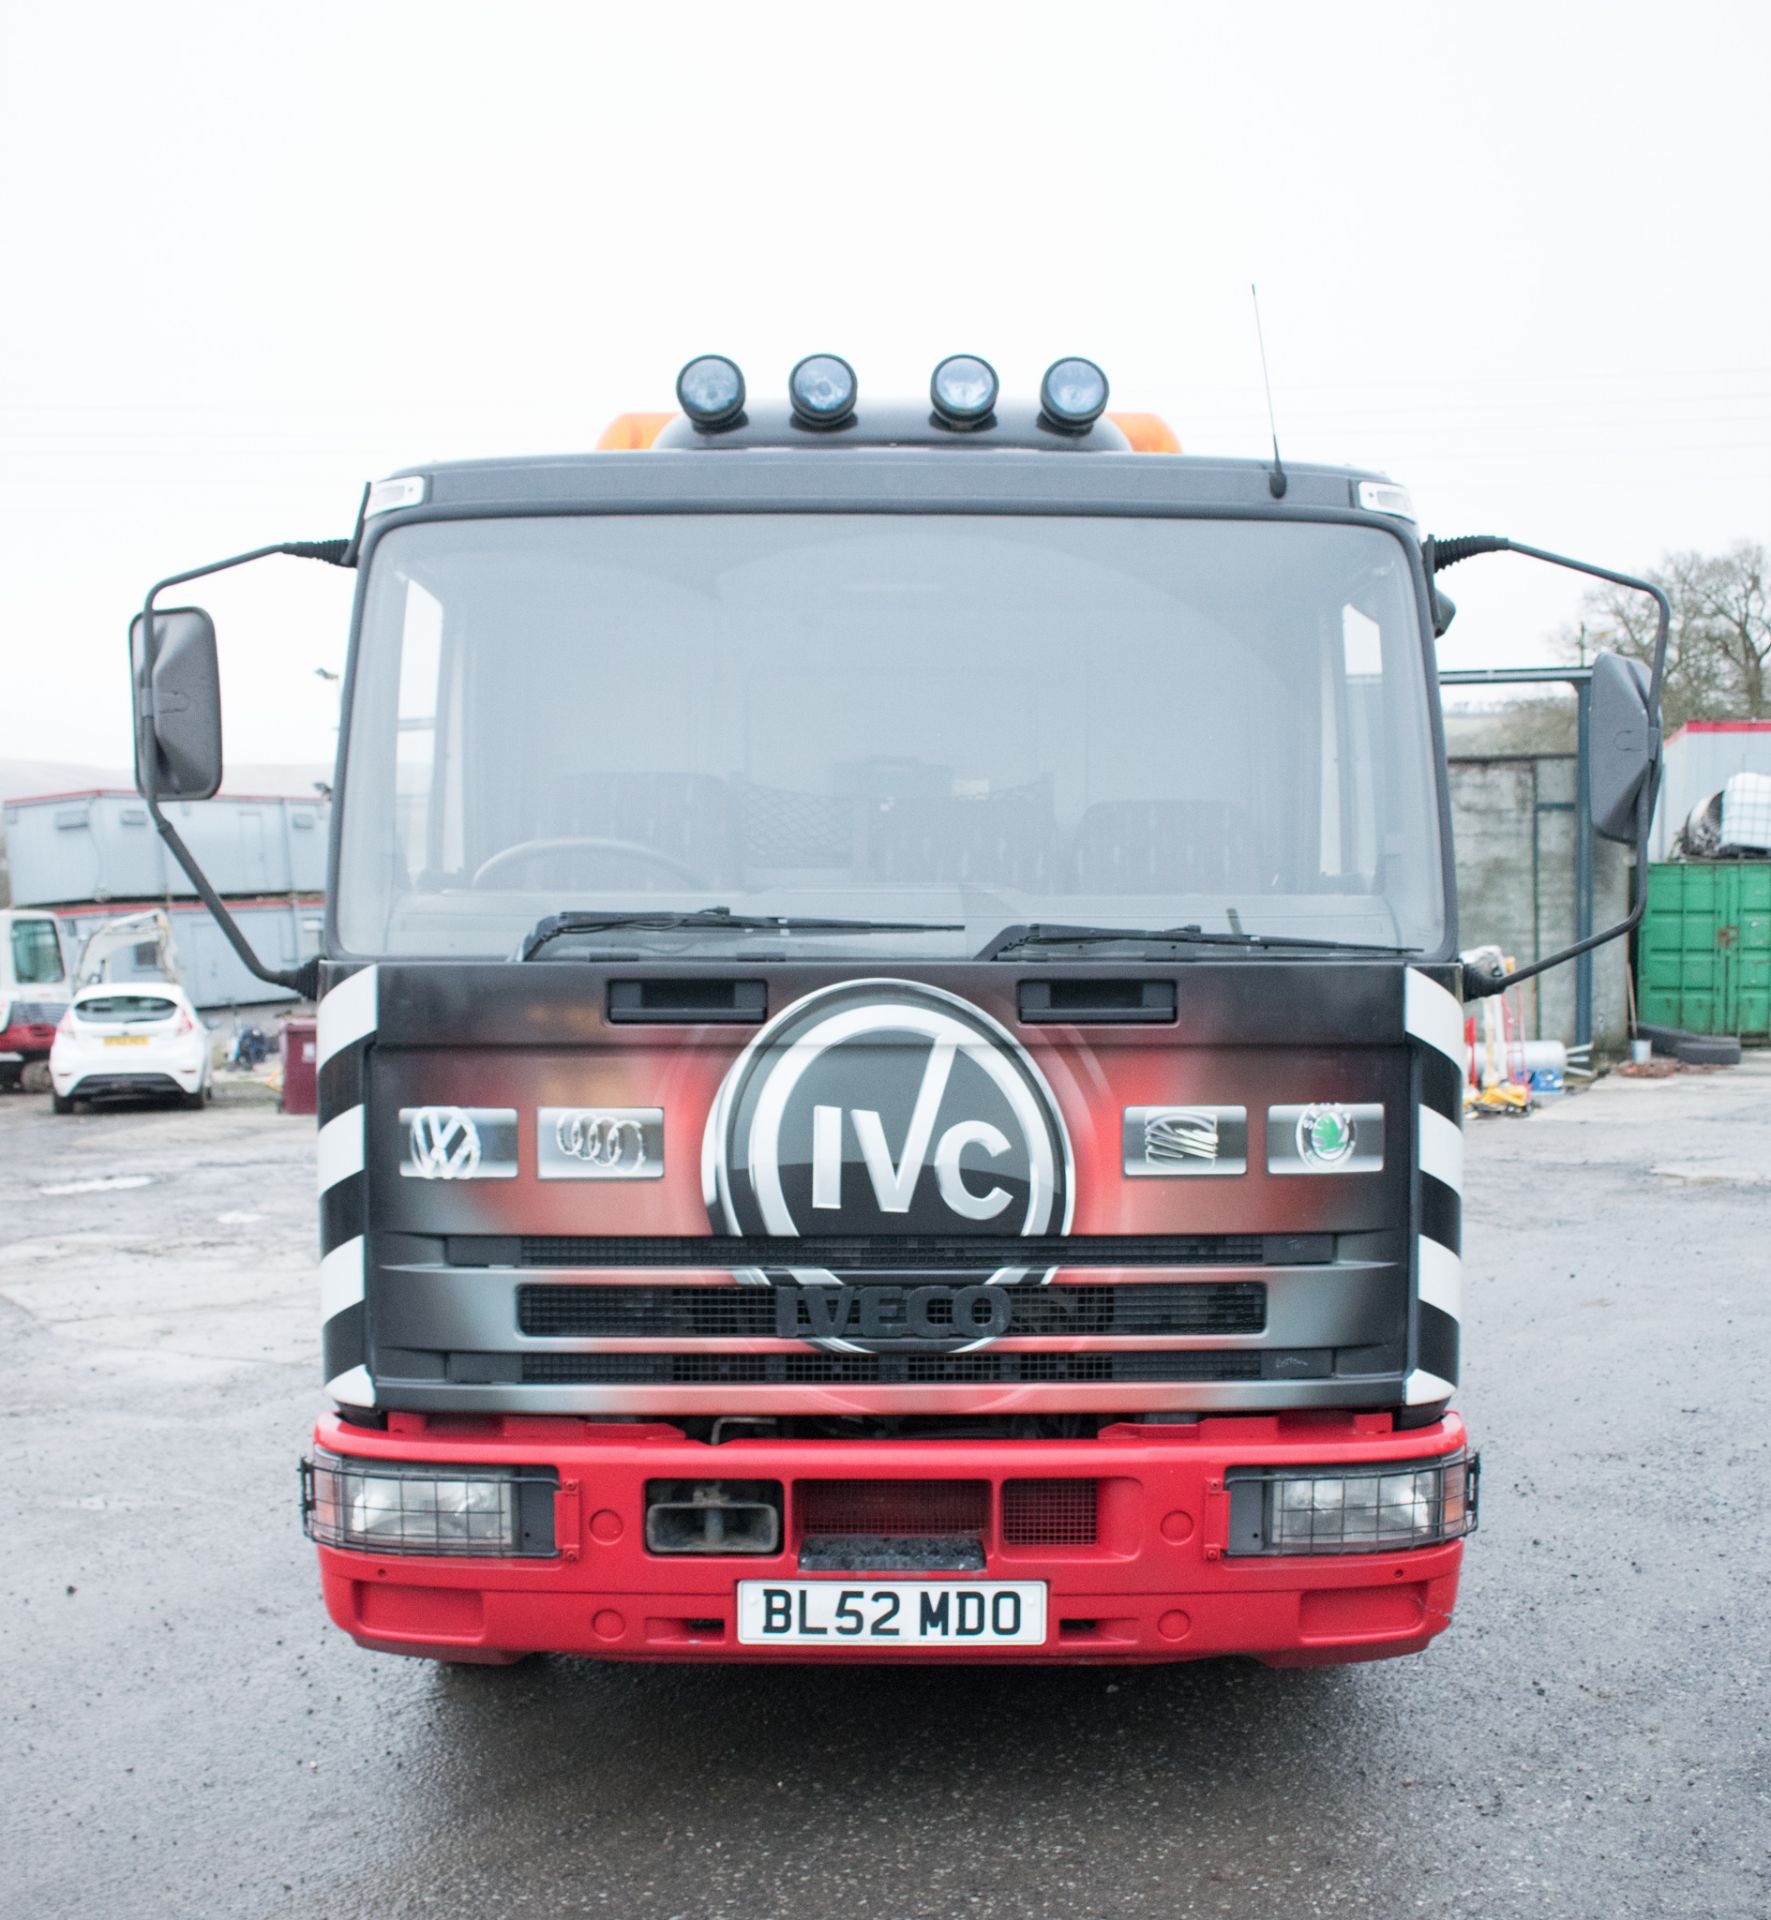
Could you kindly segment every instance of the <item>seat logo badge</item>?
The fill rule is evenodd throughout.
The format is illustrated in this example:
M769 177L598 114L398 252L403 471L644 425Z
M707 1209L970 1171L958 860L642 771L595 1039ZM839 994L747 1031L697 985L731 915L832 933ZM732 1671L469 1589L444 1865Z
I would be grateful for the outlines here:
M412 1110L409 1120L410 1168L418 1178L441 1180L473 1179L478 1173L482 1157L481 1133L468 1113L462 1108L434 1106Z
M1247 1111L1244 1107L1169 1106L1125 1108L1123 1128L1123 1172L1129 1178L1243 1175L1247 1166Z
M1146 1118L1144 1126L1145 1157L1150 1163L1158 1165L1188 1160L1215 1162L1219 1154L1220 1132L1217 1111L1210 1109L1173 1109L1155 1112Z
M663 1110L655 1108L543 1108L538 1115L537 1168L540 1179L650 1180L663 1177Z
M922 1283L967 1289L1050 1279L1050 1260L1016 1265L1005 1241L1067 1232L1072 1212L1071 1150L1057 1101L1038 1066L1011 1033L965 999L920 983L883 979L844 983L806 995L761 1029L728 1072L710 1112L703 1150L704 1193L716 1235L862 1242L876 1249L894 1239L940 1242L938 1264L919 1264L916 1250L860 1268L823 1265L809 1250L805 1265L737 1270L740 1281L790 1288ZM958 1352L983 1345L1006 1327L1006 1315L989 1312L968 1293L966 1310L941 1329L894 1324L892 1344ZM866 1353L886 1338L874 1313L810 1310L804 1321L828 1350ZM975 1265L963 1259L966 1236L981 1237Z

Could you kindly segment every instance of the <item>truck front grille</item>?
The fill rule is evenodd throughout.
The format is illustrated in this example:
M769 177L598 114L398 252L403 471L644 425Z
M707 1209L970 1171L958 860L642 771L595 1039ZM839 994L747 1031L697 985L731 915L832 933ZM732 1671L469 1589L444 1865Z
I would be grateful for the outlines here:
M1263 1351L1142 1351L1108 1353L988 1352L939 1354L725 1353L527 1353L522 1358L522 1382L529 1384L636 1385L748 1385L895 1384L900 1385L1212 1382L1261 1379ZM1267 1362L1295 1357L1266 1353Z
M517 1288L518 1323L524 1336L565 1338L650 1337L773 1337L782 1331L780 1294L773 1288L734 1286L630 1286L527 1283ZM1266 1288L1263 1282L1202 1282L1005 1287L1011 1311L1009 1334L1029 1336L1096 1335L1259 1335L1266 1325ZM809 1336L815 1331L796 1297L795 1333Z
M830 1236L787 1238L712 1236L520 1236L516 1264L525 1267L823 1268L838 1271L929 1272L986 1272L1005 1267L1259 1266L1267 1256L1263 1235L1054 1235L1023 1237L990 1235Z

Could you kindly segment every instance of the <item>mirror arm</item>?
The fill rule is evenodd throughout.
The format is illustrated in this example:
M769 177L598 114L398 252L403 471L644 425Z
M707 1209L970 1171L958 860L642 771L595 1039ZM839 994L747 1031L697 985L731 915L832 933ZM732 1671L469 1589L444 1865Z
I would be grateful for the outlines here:
M1659 741L1660 701L1670 629L1671 608L1667 593L1650 581L1498 536L1465 536L1442 540L1429 536L1422 544L1429 582L1437 571L1466 559L1490 552L1512 552L1642 593L1656 603L1657 621L1647 706L1652 737ZM1638 797L1633 900L1628 914L1615 925L1511 972L1464 972L1465 999L1486 998L1630 933L1641 923L1646 906L1650 831L1662 770L1657 748L1653 769Z
M317 957L293 969L268 968L259 958L244 933L162 809L154 777L154 755L142 755L141 792L159 834L240 960L257 979L292 990L309 1001L317 997L319 964ZM150 588L144 601L142 639L142 701L151 719L152 675L158 652L156 601L162 592L200 578L280 554L343 566L354 566L353 539L319 541L291 541L263 547L161 579Z
M1429 536L1422 544L1429 579L1440 570L1469 558L1492 552L1512 552L1636 591L1654 600L1657 610L1657 625L1648 700L1651 719L1657 727L1671 614L1670 603L1664 591L1653 582L1499 536L1466 536L1442 539Z
M318 996L318 957L292 969L270 968L259 958L223 900L218 895L153 795L143 795L158 832L242 963L260 980L296 991L302 998L312 1000Z

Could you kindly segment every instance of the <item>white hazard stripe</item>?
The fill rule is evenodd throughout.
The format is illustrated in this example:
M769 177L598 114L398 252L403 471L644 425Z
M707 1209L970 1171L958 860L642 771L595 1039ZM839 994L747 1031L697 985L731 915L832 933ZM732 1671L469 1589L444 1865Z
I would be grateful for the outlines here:
M325 995L318 1006L318 1033L317 1066L321 1068L335 1055L375 1030L377 1023L378 968L369 965L350 976Z
M364 1259L364 1239L358 1234L321 1258L320 1275L322 1322L328 1321L340 1312L361 1302L365 1296Z
M322 1195L341 1181L362 1171L364 1166L364 1109L357 1104L323 1125L318 1135L317 1168L317 1186Z
M327 1382L327 1394L338 1403L351 1407L372 1407L375 1403L375 1391L373 1383L365 1367L358 1364Z
M1418 1163L1421 1171L1432 1176L1462 1196L1465 1142L1459 1125L1432 1109L1421 1107L1417 1112Z
M1462 1311L1462 1265L1460 1257L1427 1236L1417 1236L1417 1267L1420 1301L1442 1311L1461 1323Z
M1416 1370L1407 1376L1404 1389L1405 1403L1410 1406L1428 1404L1449 1399L1454 1390L1451 1384L1440 1377L1424 1370Z
M1410 1035L1439 1051L1456 1065L1461 1076L1465 1069L1464 1018L1460 1002L1446 989L1418 970L1408 969L1405 976L1404 1025Z

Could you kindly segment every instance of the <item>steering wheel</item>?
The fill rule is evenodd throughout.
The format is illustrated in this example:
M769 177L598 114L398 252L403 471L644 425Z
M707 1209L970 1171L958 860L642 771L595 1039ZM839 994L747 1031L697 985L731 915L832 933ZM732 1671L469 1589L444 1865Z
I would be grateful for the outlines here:
M480 887L506 868L545 854L570 851L604 852L637 858L664 869L697 891L710 891L710 884L706 878L675 857L643 843L613 838L584 836L529 839L505 848L484 861L471 877L470 886Z

